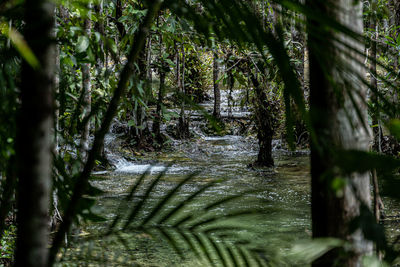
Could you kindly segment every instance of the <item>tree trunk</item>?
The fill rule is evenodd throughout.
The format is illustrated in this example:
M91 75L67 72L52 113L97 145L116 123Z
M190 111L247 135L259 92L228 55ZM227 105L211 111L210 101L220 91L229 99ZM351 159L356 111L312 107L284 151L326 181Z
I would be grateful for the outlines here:
M67 207L61 224L54 238L49 257L49 266L53 266L57 254L62 244L64 237L68 233L79 206L81 199L87 188L92 170L94 168L96 159L100 152L104 142L104 136L108 133L112 121L117 111L121 99L125 94L130 79L134 73L134 64L138 61L139 54L143 47L149 30L155 14L159 11L161 4L161 0L152 1L147 13L138 30L134 35L131 49L127 58L127 62L121 72L117 87L115 89L112 98L105 114L101 127L95 136L93 143L83 170L76 182L72 191L73 193ZM41 264L40 266L48 266L45 264ZM41 13L33 13L37 15Z
M151 91L152 89L152 70L151 66L152 52L152 35L150 32L148 38L148 43L147 48L148 46L147 53L147 66L146 68L147 72L147 76L148 82L150 86Z
M229 51L227 54L227 59L226 66L228 70L227 69L227 73L228 79L227 77L228 93L227 99L228 109L228 117L231 118L232 118L232 106L234 105L232 96L235 80L232 69L234 64L231 59L230 59L232 55L232 51Z
M102 80L107 79L107 71L105 71L103 75L103 68L107 69L106 56L107 58L103 39L99 40L100 51L100 55L96 59L96 88L102 88ZM99 0L94 7L95 13L96 11L97 21L94 25L94 29L103 37L105 37L105 26L106 20L104 20L104 0ZM108 161L105 152L104 145L101 149L101 154L100 158L104 165L108 165ZM98 113L95 116L94 129L95 133L100 126L97 119ZM107 83L107 81L104 82Z
M131 112L131 119L134 119L135 125L129 127L129 135L130 139L135 141L135 147L142 147L144 143L145 114L146 116L144 107L142 103L146 103L147 99L148 88L147 73L148 75L147 67L148 69L147 53L147 49L146 44L140 52L137 64L138 68L136 70L138 85L142 87L142 90L137 90L134 86L129 93L130 97L134 103L133 104L133 109Z
M332 30L323 27L315 21L308 19L308 42L310 66L310 105L311 125L315 135L311 142L312 216L312 224L313 238L334 237L348 241L353 245L349 250L335 249L330 251L313 262L313 266L361 266L361 257L372 250L372 243L366 240L360 229L351 232L350 222L360 214L360 205L370 206L369 176L365 173L354 173L350 176L344 177L337 171L338 167L335 161L335 149L354 149L366 151L370 140L369 134L364 126L367 120L366 89L360 81L354 79L357 74L362 78L365 72L359 63L362 59L357 53L349 51L343 46L339 48L333 44L333 38L337 38L359 51L363 51L363 46L342 34L334 34ZM362 3L354 4L352 0L329 1L308 0L307 5L322 16L331 17L358 33L362 33L363 26L362 13ZM332 184L336 177L342 177L347 182L340 191L334 191ZM344 65L355 75L349 78L335 67ZM352 103L346 87L350 91L362 116L357 116L356 107ZM343 55L345 49L351 56Z
M189 138L190 136L189 127L189 123L188 119L185 114L185 105L186 99L185 99L187 96L185 86L185 49L183 43L181 48L182 54L182 62L181 66L182 66L181 74L180 76L181 80L179 84L180 85L181 101L181 108L179 120L178 125L178 130L177 134L179 138L184 139ZM179 69L179 64L178 67Z
M116 6L115 17L117 29L119 33L120 37L120 41L126 34L126 32L123 23L122 23L118 20L122 17L123 5L122 7L122 2L121 0L117 0L116 2Z
M376 103L373 108L371 114L373 129L373 150L377 152L382 152L381 147L381 140L382 132L379 121L380 115L379 107L378 102L378 97L376 93L374 93L378 91L378 85L376 76L377 74L377 66L376 62L377 58L377 49L378 31L376 23L376 19L375 14L371 14L370 21L370 28L373 32L373 35L371 39L370 70L370 87L373 89L371 93L371 102ZM383 202L380 196L377 171L373 170L371 174L372 178L373 186L373 199L374 203L373 205L375 217L378 224L380 219L382 211L384 207Z
M309 95L309 60L308 47L304 47L304 55L303 60L304 58L303 64L303 68L304 72L303 75L303 79L304 83L303 84L304 88L304 92L306 100L308 99Z
M164 53L162 34L160 32L160 39L159 46L160 44L159 66L159 72L160 82L159 86L158 99L156 107L156 114L154 119L153 128L153 132L155 135L157 141L161 145L163 140L160 130L160 125L162 121L163 116L162 112L162 108L164 96L165 87L166 69L167 66L163 57Z
M54 119L55 123L54 130L55 150L58 151L59 141L59 137L58 133L60 130L59 120L60 112L60 104L57 98L59 96L60 90L60 77L61 73L60 62L60 46L57 42L55 50L55 59L54 57L55 63L54 84L54 89L55 101L54 114L55 118ZM56 41L56 30L59 26L56 18L57 10L55 7L54 14L54 19L55 25L54 23L53 37Z
M15 156L11 156L7 163L7 168L3 176L1 184L2 188L1 198L0 213L0 240L2 239L5 232L6 226L6 219L9 215L10 210L14 215L13 204L14 203L13 198L15 192L17 180L17 175L16 173L17 169L15 165Z
M213 82L214 88L214 103L213 116L218 119L220 118L220 111L221 99L219 85L217 81L218 81L219 71L218 56L217 51L214 52L213 69Z
M101 36L105 36L105 22L103 16L103 9L104 4L103 0L100 0L94 7L98 20L95 24L94 29L95 27L95 31L99 32ZM97 57L96 64L97 79L100 79L102 70L104 66L105 60L105 55L104 44L103 39L100 39L99 42L101 56Z
M148 87L147 78L147 50L146 44L141 52L140 51L140 56L138 61L139 73L138 72L139 80L142 85L142 94L138 91L136 97L141 99L141 101L136 100L136 109L134 115L136 123L135 130L134 129L135 134L134 138L138 147L142 146L144 141L145 115L145 111L144 107L140 102L147 103L147 96L146 94L148 90L147 85Z
M399 30L400 24L400 1L398 0L393 0L393 16L394 24L396 31L395 30L394 40L398 40L397 39L399 35L400 28ZM394 52L394 71L396 79L395 83L399 84L400 83L398 75L399 67L399 58L397 49L394 49L393 54ZM394 90L393 95L393 104L397 104L399 100L399 98L397 90Z
M40 63L38 67L34 68L25 62L22 63L22 80L20 97L21 103L18 120L17 129L16 151L19 181L17 199L18 210L17 217L17 241L15 266L27 267L34 266L47 266L48 246L49 209L51 182L52 151L53 103L53 88L55 63L54 56L55 43L53 38L54 18L54 6L52 1L40 0L25 1L25 12L24 16L25 28L24 36L29 46L33 51Z
M256 77L251 71L250 74L250 78L253 84L255 92L255 113L256 121L257 135L259 146L259 150L256 162L255 161L255 166L270 167L274 166L274 161L272 157L272 141L274 133L274 127L273 118L271 113L268 108L269 103L268 102L267 96Z
M89 144L90 124L90 120L89 115L91 112L91 80L90 67L91 67L90 63L83 63L82 66L82 79L83 101L83 117L84 123L82 129L80 144L80 152L82 160L86 160L88 149L89 151ZM90 12L88 14L88 18L85 19L84 24L85 32L89 39L91 32L91 27ZM91 6L89 3L89 9Z
M377 32L376 19L372 13L370 20L370 27L373 32L373 35L371 39L370 67L370 86L373 90L371 92L371 99L372 103L376 103L373 108L371 116L372 118L373 132L374 142L373 147L375 151L379 151L380 145L380 128L378 120L379 118L379 113L378 97L376 93L378 89L377 78L376 79L377 71L377 66L376 62L377 56Z

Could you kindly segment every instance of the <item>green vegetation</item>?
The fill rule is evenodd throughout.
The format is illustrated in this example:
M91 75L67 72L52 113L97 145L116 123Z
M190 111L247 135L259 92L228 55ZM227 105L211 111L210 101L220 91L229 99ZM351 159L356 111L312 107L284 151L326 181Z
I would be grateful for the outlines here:
M60 1L42 0L6 1L0 3L0 216L1 264L5 266L103 265L108 266L282 266L358 266L395 265L399 263L399 249L395 223L398 219L400 150L399 90L400 4L394 0L126 0Z

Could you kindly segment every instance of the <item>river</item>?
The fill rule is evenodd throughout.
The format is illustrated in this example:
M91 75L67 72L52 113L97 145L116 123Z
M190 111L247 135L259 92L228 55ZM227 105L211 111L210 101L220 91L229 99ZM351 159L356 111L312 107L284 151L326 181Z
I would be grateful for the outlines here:
M221 226L225 223L242 226L233 236L228 236L228 243L233 244L238 240L245 240L243 247L252 246L264 250L260 255L272 265L279 266L305 266L304 262L290 257L293 245L311 239L309 155L306 151L290 152L281 148L279 140L274 140L274 153L275 167L268 169L251 169L247 165L256 159L257 145L254 138L236 135L208 136L201 132L199 125L193 125L192 130L197 133L197 138L187 141L173 141L171 149L160 152L138 154L130 160L114 154L112 149L108 150L109 158L115 166L114 170L94 173L91 184L105 192L97 200L94 211L105 216L106 222L83 222L78 230L73 233L70 245L63 257L62 266L232 266L264 266L241 252L235 251L231 254L225 248L208 255L204 251L213 244L197 240L192 248L183 240L169 243L174 237L174 229L163 235L150 223L141 228L133 227L149 216L160 201L183 180L193 173L198 173L174 193L174 200L168 201L154 215L154 222L184 202L184 206L176 216L175 221L191 214L192 225L204 215L204 207L218 200L234 195L246 194L240 198L217 205L211 211L211 217L224 219L226 215L233 211L246 211L257 210L254 214L246 214L228 219L217 225ZM143 199L147 199L125 231L116 231L105 236L111 222L118 216L122 216L115 229L121 229L127 221L127 217ZM129 202L124 201L133 185L140 179L146 170L150 170ZM207 185L220 180L190 201L184 201ZM115 135L108 135L106 146L118 146ZM249 111L233 109L232 115L244 116ZM388 229L392 236L398 229L397 224L390 224ZM181 248L183 252L182 258L174 251L174 246ZM390 210L396 211L393 201L387 200ZM222 104L223 114L227 112L226 99ZM159 182L152 187L152 182L160 176ZM211 102L202 105L207 109L211 108ZM214 245L223 248L223 243L217 241ZM229 255L236 260L231 261Z

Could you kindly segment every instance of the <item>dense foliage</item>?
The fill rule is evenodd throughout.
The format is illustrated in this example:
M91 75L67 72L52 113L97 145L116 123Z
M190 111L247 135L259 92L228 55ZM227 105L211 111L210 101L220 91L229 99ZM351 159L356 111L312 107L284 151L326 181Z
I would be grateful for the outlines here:
M108 231L99 234L100 238L111 239L130 250L126 241L139 232L162 240L185 260L187 250L210 265L264 266L285 264L280 258L261 244L252 242L251 234L244 236L237 235L239 229L253 234L250 226L231 219L252 216L272 212L268 206L236 211L230 201L243 200L254 191L227 196L211 203L205 203L198 199L205 191L227 181L200 182L190 195L182 197L179 190L194 183L196 175L191 174L161 195L157 203L151 202L152 191L162 182L164 171L154 179L147 179L150 169L136 180L111 217L95 210L96 198L104 193L91 183L93 171L113 168L104 146L105 137L111 130L122 138L121 148L126 158L132 159L144 151L172 150L172 138L195 141L192 119L205 121L204 132L219 135L229 133L232 125L241 124L240 132L256 139L259 145L258 158L248 166L255 169L273 166L272 140L281 138L286 149L310 148L313 198L311 202L313 239L304 246L299 262L314 262L315 266L357 265L362 260L394 264L398 261L398 243L387 237L381 223L385 220L381 195L398 200L400 136L398 77L400 40L400 4L390 0L351 1L241 0L140 0L58 1L35 0L31 3L7 1L0 5L0 159L1 195L0 218L1 262L6 265L39 266L40 262L50 265L62 260L63 239L85 222L108 224ZM25 175L36 181L46 176L46 168L51 171L51 179L37 184L52 184L50 193L36 203L49 203L48 213L42 215L42 231L52 233L41 237L20 235L28 232L16 218L29 220L31 214L20 214L35 203L25 203L23 193L42 189L27 187ZM45 114L53 114L51 130L32 136L33 141L45 135L51 142L51 149L42 150L46 141L32 142L32 159L51 157L49 164L29 162L37 176L24 171L23 134L41 121ZM38 248L41 260L37 263L29 256L22 262L20 252L31 248L23 241L38 238L47 246ZM366 179L370 172L373 181L372 202L369 190L365 202L357 179ZM33 105L27 89L32 81L34 92L44 93L47 85L52 90ZM333 226L325 232L321 227L330 211L341 229L332 232ZM90 257L90 238L81 238L85 261L100 260ZM30 13L29 5L37 5L44 19L36 23ZM354 200L348 214L339 208L348 197ZM360 252L352 237L356 232L366 250ZM251 115L244 118L236 115L234 109L250 110ZM355 14L353 26L343 19L345 12ZM201 103L214 100L214 110L205 110ZM221 93L227 96L227 110L221 110ZM51 35L39 32L42 26L52 30ZM240 88L239 101L235 103L233 95ZM51 101L53 110L39 107ZM64 260L73 261L67 248ZM29 122L29 112L38 116ZM46 86L35 86L41 78ZM38 44L44 40L42 52Z

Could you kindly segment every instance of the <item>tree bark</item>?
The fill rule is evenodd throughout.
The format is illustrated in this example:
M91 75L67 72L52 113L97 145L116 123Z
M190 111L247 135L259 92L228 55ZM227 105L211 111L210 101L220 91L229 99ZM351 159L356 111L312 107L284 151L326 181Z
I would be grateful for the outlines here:
M122 7L122 2L121 0L117 0L116 2L116 6L115 17L117 29L119 33L120 37L120 39L121 41L124 36L125 38L126 32L123 23L122 23L118 20L122 17L123 5Z
M82 72L82 79L83 101L83 117L84 123L82 129L80 144L80 152L82 160L86 160L89 147L90 122L89 114L91 113L91 76L90 72L91 64L89 63L84 63L81 68ZM85 19L84 23L85 33L90 40L91 29L92 25L90 18L90 11L88 14L88 18ZM91 4L89 4L89 8L91 8Z
M159 44L160 48L159 63L159 72L160 82L159 86L158 99L156 107L156 114L154 119L153 128L153 132L155 135L156 139L160 144L161 146L163 139L161 135L160 128L163 116L162 112L162 108L164 96L165 87L166 69L167 68L164 58L163 60L164 52L163 41L162 37L162 33L160 33L160 40Z
M382 132L379 121L380 114L378 102L378 97L376 93L374 93L378 91L378 85L376 76L377 74L377 66L376 62L377 58L377 49L378 31L376 22L376 16L372 12L370 19L370 26L369 26L373 33L371 40L370 69L370 87L374 89L371 92L371 102L375 104L372 110L371 114L373 129L373 150L377 152L381 152L381 140ZM373 170L371 174L373 186L373 202L374 213L377 223L379 222L384 205L379 193L378 174L377 170Z
M185 139L190 137L189 126L189 118L186 117L185 110L185 105L186 99L185 99L187 96L185 86L185 59L186 61L185 52L185 48L183 44L181 44L182 58L181 70L180 81L178 84L180 85L181 103L180 118L179 116L178 129L177 134L180 139ZM179 64L178 67L179 69Z
M218 56L217 51L214 52L213 65L213 82L214 88L213 86L214 92L214 103L213 116L218 119L220 118L220 111L221 99L219 86L218 81L219 71Z
M232 106L234 105L232 96L235 80L232 69L233 64L234 64L230 58L233 55L231 50L229 50L228 54L227 52L226 61L227 73L228 79L227 77L228 93L227 99L228 105L228 117L231 118L232 116Z
M56 44L55 53L55 59L54 57L55 63L54 85L55 106L54 109L54 114L55 118L54 119L55 123L54 130L55 149L57 152L58 148L59 142L59 137L58 133L60 130L59 118L60 114L60 104L58 100L57 101L57 96L59 96L60 90L60 77L61 73L60 58L60 46L57 42ZM56 30L59 26L57 20L57 10L55 7L54 14L54 20L55 24L54 25L53 36L56 41Z
M94 7L98 20L95 24L94 29L95 27L95 31L99 32L101 36L105 36L105 22L103 12L104 1L100 0ZM100 52L101 56L97 57L96 64L97 75L97 79L100 79L100 77L103 67L105 67L104 62L105 64L105 54L103 38L99 40Z
M393 20L395 28L394 40L397 40L399 34L400 28L399 30L400 24L400 1L398 0L393 0ZM399 78L398 72L400 68L399 65L399 58L397 49L394 49L393 53L394 55L394 71L396 80L394 81L398 84L400 83ZM399 98L397 90L394 90L393 95L393 103L396 104L399 102Z
M17 178L15 162L15 156L11 156L7 163L7 169L3 175L3 180L1 184L2 188L1 200L0 211L0 240L2 239L6 228L6 220L11 210L14 215L14 211L12 211L13 197L15 193Z
M378 98L376 93L378 89L378 85L376 75L377 77L377 66L376 62L377 58L377 30L376 19L374 14L372 14L370 20L370 28L373 32L373 35L371 39L370 67L370 86L373 90L371 92L371 99L372 103L375 103L374 107L373 107L371 116L372 116L373 133L374 141L373 147L375 151L380 151L380 128L378 120L379 119Z
M259 150L256 162L254 163L256 166L269 167L274 166L274 161L272 157L272 141L274 133L274 127L273 118L268 106L269 104L266 93L261 86L255 75L250 71L250 78L253 84L255 92L255 112L257 133L257 137L259 145Z
M146 66L147 73L147 77L150 87L151 90L152 88L152 78L153 80L152 73L151 63L152 55L152 35L150 32L148 38L147 44L148 42L147 48L148 46L147 53L147 63L146 61L147 67Z
M139 56L138 63L139 71L138 76L140 81L142 85L142 93L139 91L137 91L136 97L142 100L140 101L136 100L136 108L133 115L135 117L136 125L133 130L134 134L133 138L136 142L136 146L140 147L143 145L144 137L145 111L143 104L140 102L146 103L147 99L148 83L147 82L147 59L146 61L147 54L146 45L145 45Z
M361 266L361 257L372 250L372 243L366 240L360 229L351 232L350 225L351 221L360 214L360 205L370 206L369 176L365 173L354 173L346 177L341 176L335 160L337 149L354 149L367 151L370 138L369 133L363 125L367 125L366 89L361 82L356 80L357 75L362 78L365 73L361 64L362 60L358 54L347 49L343 46L339 47L333 43L334 37L362 52L363 48L362 44L354 41L340 34L336 34L325 26L323 27L316 21L308 19L308 42L310 66L310 108L311 124L314 134L311 143L312 223L313 238L333 237L345 240L351 243L352 247L348 250L336 249L330 251L313 262L313 266ZM322 16L331 17L358 33L362 33L363 26L362 13L362 3L355 4L352 0L329 1L308 0L307 5ZM332 183L336 177L343 177L347 183L338 191L332 190ZM349 77L335 67L345 65L354 76ZM356 106L352 104L349 93L355 99ZM361 114L361 118L357 116L356 105ZM349 55L342 55L345 50Z
M26 25L24 35L29 46L33 51L40 63L38 67L32 67L23 61L22 68L22 80L20 97L21 103L18 120L17 129L16 151L19 182L18 186L17 201L18 208L17 219L17 238L15 266L27 267L34 266L47 266L48 247L49 207L51 187L52 146L53 108L53 89L55 64L54 55L55 44L53 35L54 21L54 6L51 1L41 0L25 1L25 8L24 21Z

